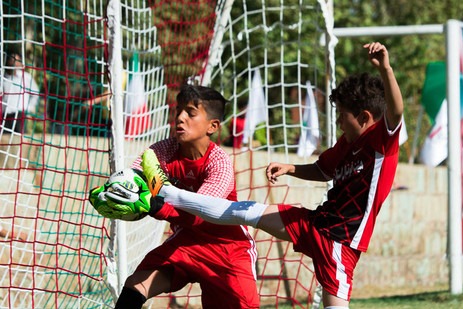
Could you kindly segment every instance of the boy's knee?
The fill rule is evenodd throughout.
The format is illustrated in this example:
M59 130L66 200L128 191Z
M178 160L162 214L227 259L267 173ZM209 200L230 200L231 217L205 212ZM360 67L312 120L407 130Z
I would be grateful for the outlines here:
M169 271L159 270L152 271L136 271L126 279L124 286L125 287L138 291L142 294L147 298L150 298L158 295L162 293L170 292L171 290L172 275Z
M327 309L349 309L349 300L347 299L341 298L337 296L330 293L324 288L323 291L323 300L324 308Z
M135 286L141 282L142 280L138 278L137 273L136 271L135 273L131 275L128 277L127 278L124 284L124 287L128 287L132 289L135 289Z
M147 297L138 291L138 290L130 288L126 286L124 286L122 291L118 299L116 304L115 309L141 309L143 305L146 301Z

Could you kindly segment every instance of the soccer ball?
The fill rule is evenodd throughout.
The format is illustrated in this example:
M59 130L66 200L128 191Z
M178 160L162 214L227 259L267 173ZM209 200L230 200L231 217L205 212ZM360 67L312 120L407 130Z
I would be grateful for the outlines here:
M111 175L105 185L105 195L109 204L117 210L117 215L118 219L126 221L135 221L144 218L148 213L150 209L150 202L151 194L145 177L141 171L130 168L126 168Z

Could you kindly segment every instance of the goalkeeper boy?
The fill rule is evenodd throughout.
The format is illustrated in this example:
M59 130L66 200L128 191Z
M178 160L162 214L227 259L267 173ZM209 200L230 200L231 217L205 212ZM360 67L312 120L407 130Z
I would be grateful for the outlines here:
M173 233L163 244L149 252L132 275L128 277L115 307L132 309L141 308L147 299L163 293L177 291L189 283L198 282L202 292L201 299L203 308L260 308L255 273L255 265L257 254L254 240L245 227L239 225L231 226L221 226L207 222L200 218L161 202L160 209L153 216L157 219L170 221ZM210 140L210 136L218 130L223 117L226 101L220 93L207 87L184 85L177 96L175 131L175 137L158 142L148 147L158 156L161 168L177 186L190 191L235 201L237 197L235 188L234 169L228 155L218 146ZM139 157L131 167L141 170Z
M398 142L403 110L403 102L400 90L389 62L388 52L385 46L378 42L364 45L371 63L378 69L381 78L373 77L365 73L361 75L352 75L342 82L331 94L330 101L335 104L338 112L337 122L343 133L334 146L323 152L314 164L299 165L272 163L267 167L267 178L272 183L285 174L308 180L323 181L333 180L333 188L328 191L328 200L314 210L286 205L266 205L250 201L242 202L233 202L222 199L204 196L180 190L169 184L165 177L155 169L157 159L152 151L145 152L142 163L152 194L164 197L165 201L174 205L178 208L199 216L211 222L222 224L241 224L257 227L281 239L293 242L295 251L302 252L312 258L317 279L323 287L323 298L324 308L348 308L352 287L353 272L362 252L367 250L378 213L391 188L398 162Z

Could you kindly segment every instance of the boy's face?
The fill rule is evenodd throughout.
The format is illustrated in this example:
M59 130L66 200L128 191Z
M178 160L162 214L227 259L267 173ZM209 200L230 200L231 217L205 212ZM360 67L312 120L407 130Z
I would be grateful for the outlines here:
M216 132L220 123L217 119L208 119L207 113L202 103L196 106L194 103L190 102L185 105L177 106L176 117L176 136L179 143L192 143L200 140L204 138L209 138L210 135Z
M354 114L343 107L337 106L337 111L338 115L336 121L340 128L343 132L348 143L355 141L366 129L362 122L360 118L364 115L361 112L358 116L354 116Z

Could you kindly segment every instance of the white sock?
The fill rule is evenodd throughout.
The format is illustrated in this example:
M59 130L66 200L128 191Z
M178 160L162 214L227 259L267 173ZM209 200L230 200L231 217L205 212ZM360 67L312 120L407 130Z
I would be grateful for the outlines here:
M327 306L329 307L324 307L324 309L349 309L349 307L339 306Z
M164 201L169 203L180 209L202 218L212 223L224 225L247 225L256 227L259 220L267 205L250 201L234 202L226 199L208 196L179 189L173 186L163 186L158 194L164 197Z

